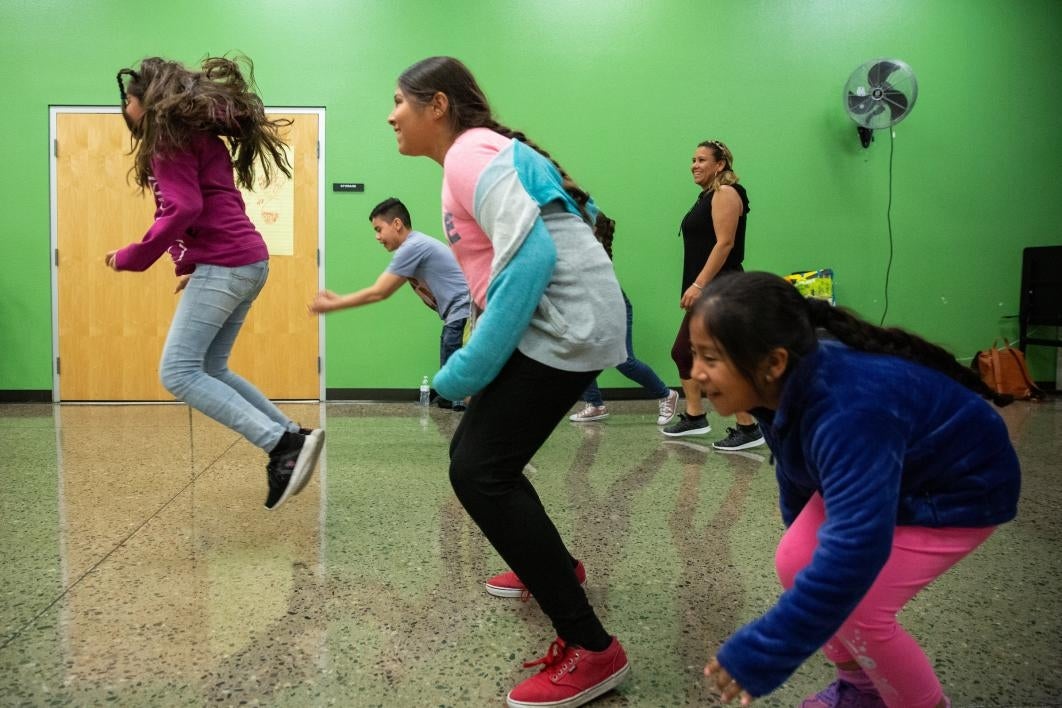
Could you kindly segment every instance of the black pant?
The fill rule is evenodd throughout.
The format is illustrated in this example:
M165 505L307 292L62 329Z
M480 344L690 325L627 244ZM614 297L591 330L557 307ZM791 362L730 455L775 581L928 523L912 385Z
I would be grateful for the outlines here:
M473 397L455 433L450 446L450 479L458 499L495 549L533 595L563 640L593 650L602 650L611 642L575 576L572 558L523 470L599 371L579 372L561 371L538 362L516 351L497 376L485 389Z

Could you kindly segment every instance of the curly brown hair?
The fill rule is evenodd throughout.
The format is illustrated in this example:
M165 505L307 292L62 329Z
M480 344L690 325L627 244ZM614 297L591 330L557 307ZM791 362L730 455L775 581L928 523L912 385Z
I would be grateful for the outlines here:
M131 153L135 156L131 173L142 190L149 185L152 158L187 150L191 137L200 132L227 137L238 184L253 190L257 162L266 184L270 184L278 170L290 178L292 170L279 129L292 125L289 119L268 119L254 80L253 64L249 58L241 56L236 59L224 57L209 57L203 60L201 71L193 71L178 62L155 57L143 59L137 69L122 69L117 76L122 99L123 115L131 132ZM125 110L127 95L138 99L144 111L143 119L134 123ZM241 62L246 66L246 75L241 69Z

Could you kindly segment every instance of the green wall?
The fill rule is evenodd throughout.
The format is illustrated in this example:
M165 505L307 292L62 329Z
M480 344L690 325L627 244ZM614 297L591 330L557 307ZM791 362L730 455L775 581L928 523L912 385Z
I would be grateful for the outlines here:
M254 59L263 98L273 106L322 106L327 109L326 182L365 181L365 194L326 194L326 272L327 287L345 292L372 282L389 257L371 238L366 213L379 200L396 194L411 206L415 226L438 237L440 168L428 159L400 157L386 123L396 76L409 64L431 54L456 54L474 70L503 122L523 130L552 153L617 221L616 270L636 310L635 350L672 384L678 384L668 353L677 322L681 251L676 224L697 195L687 169L694 144L709 137L727 141L751 200L746 267L781 272L827 266L836 270L839 300L875 321L882 315L886 264L889 139L882 131L865 151L842 108L841 89L853 68L883 55L905 59L918 74L920 93L914 112L896 128L892 217L894 244L888 323L910 327L968 357L1001 333L1013 338L1022 247L1062 243L1057 167L1062 163L1059 126L1062 4L1054 0L750 0L736 4L704 0L424 0L133 2L125 0L0 0L0 64L6 71L8 156L0 173L0 231L5 247L0 266L0 390L51 388L48 106L116 103L115 70L154 53L193 63L206 54L242 51ZM436 362L439 324L409 292L381 304L327 318L326 385L330 388L411 388ZM1032 358L1038 378L1052 378L1055 352L1045 349ZM613 370L601 379L605 387L629 384ZM315 283L291 297L310 299Z

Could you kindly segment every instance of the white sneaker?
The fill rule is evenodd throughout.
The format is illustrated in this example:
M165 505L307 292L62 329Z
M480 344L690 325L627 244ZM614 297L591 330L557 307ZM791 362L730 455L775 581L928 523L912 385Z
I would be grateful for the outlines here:
M662 426L667 425L675 415L679 396L677 391L672 390L667 397L660 399L658 404L659 409L657 425Z
M569 416L569 420L573 422L586 422L602 420L608 417L609 414L605 405L597 406L587 403L583 410Z

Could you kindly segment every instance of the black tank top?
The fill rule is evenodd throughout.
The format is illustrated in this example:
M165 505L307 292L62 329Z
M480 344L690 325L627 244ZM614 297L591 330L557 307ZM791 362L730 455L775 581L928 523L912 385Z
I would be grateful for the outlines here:
M684 245L683 275L681 292L685 292L698 277L717 241L712 218L712 200L714 196L714 192L701 192L696 202L682 220L681 229ZM744 253L746 221L749 210L749 201L745 188L739 184L732 184L742 201L743 209L738 221L734 244L720 272L741 270Z

